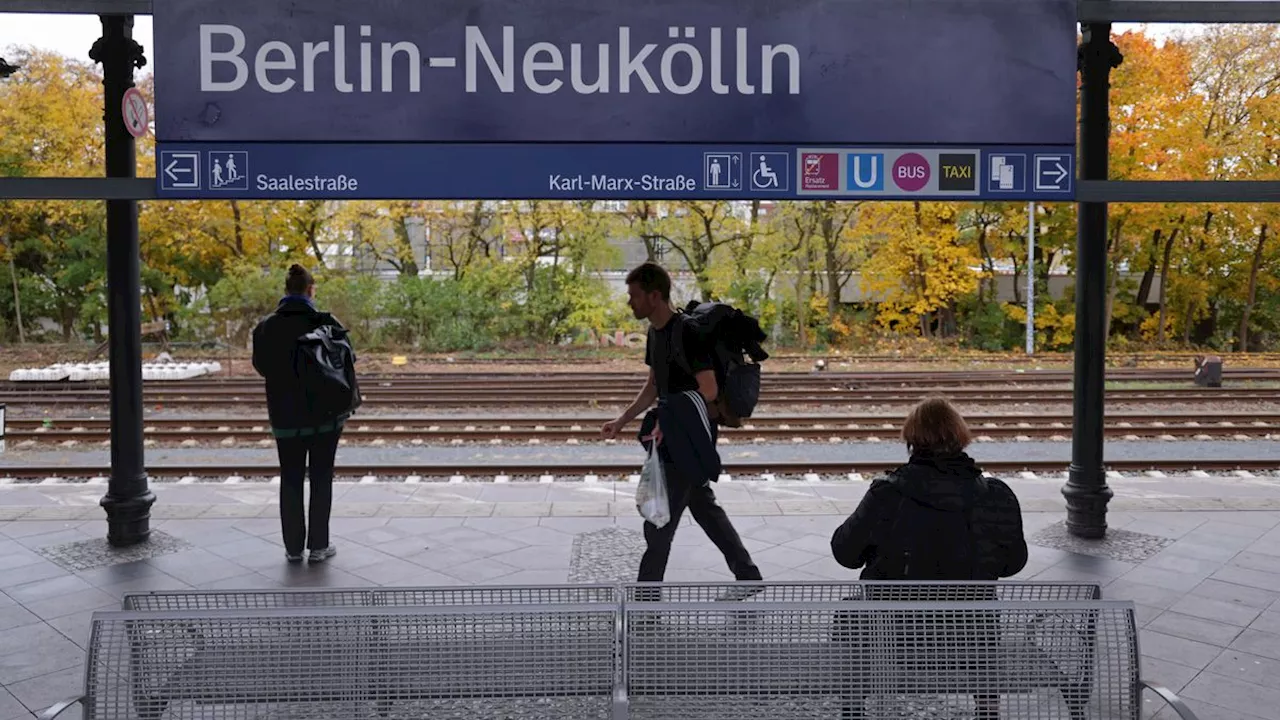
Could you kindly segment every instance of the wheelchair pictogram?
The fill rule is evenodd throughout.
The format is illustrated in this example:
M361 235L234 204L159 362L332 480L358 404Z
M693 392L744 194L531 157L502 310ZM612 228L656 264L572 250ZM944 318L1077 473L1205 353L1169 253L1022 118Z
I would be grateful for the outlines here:
M752 173L751 178L751 189L762 191L785 191L789 189L788 167L789 157L784 153L751 153L751 160Z

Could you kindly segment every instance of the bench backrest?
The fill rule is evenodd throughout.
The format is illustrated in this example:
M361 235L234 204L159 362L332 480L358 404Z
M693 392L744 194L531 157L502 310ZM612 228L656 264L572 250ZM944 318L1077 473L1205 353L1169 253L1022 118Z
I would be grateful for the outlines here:
M321 714L302 708L300 716L339 719L385 716L398 717L464 718L512 716L547 717L610 717L620 681L618 607L601 604L414 608L308 608L163 612L95 612L86 671L86 717L98 720L131 720L156 718L259 717L290 716L291 705L320 700L326 703ZM200 705L226 705L215 714Z
M525 586L323 588L312 589L180 590L126 592L121 607L125 610L146 611L285 608L292 607L379 607L459 605L506 605L578 603L617 604L620 600L633 601L639 588L661 587L664 600L684 602L710 602L745 586L763 588L752 600L791 602L830 602L843 600L1042 601L1068 601L1101 599L1101 586L1089 583L1020 581L976 582L928 581L772 582L751 583L712 582L537 585Z
M565 584L567 585L398 587L264 589L227 590L176 590L132 592L123 595L122 609L128 611L160 611L318 607L388 607L529 605L602 603L615 606L620 601L621 591L618 586L609 584Z
M946 717L972 710L976 695L999 696L1002 716L1030 720L1069 720L1087 717L1137 720L1140 715L1136 621L1132 602L816 602L683 603L666 601L625 605L624 667L631 718L716 717L770 720L806 717L856 717L848 708L878 701L882 707L866 717ZM929 703L959 708L949 712L924 712ZM923 702L893 696L928 697Z
M623 593L627 602L643 600L646 589L659 588L662 600L670 602L714 602L724 598L725 594L747 588L760 588L760 592L750 597L747 601L764 602L914 601L1005 601L1052 602L1097 600L1102 598L1101 585L1094 583L1045 581L859 581L760 582L691 582L623 583Z

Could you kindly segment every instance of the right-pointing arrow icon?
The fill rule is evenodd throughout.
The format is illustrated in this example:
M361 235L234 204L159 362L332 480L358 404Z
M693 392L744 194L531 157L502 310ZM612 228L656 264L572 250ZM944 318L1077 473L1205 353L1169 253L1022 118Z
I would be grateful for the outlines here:
M1071 156L1062 154L1045 154L1036 156L1035 190L1039 192L1050 192L1057 193L1070 191L1071 185Z

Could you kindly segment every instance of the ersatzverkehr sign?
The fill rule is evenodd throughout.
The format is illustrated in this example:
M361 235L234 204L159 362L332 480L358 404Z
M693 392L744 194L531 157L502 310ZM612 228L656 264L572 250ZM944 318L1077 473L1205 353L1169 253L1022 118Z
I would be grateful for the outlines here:
M1048 180L1075 146L1075 0L415 0L269 2L262 0L155 0L157 134L174 172L161 194L207 197L214 189L247 197L423 195L443 190L475 197L544 191L548 196L736 197L735 193L772 192L782 197L920 195L930 197L981 197L991 188L1015 198L1072 191ZM439 181L393 167L398 185L370 177L360 148L393 143L402 147L379 151L381 161L498 163L478 168L479 188L458 184L472 175L464 168ZM599 167L597 160L651 162L654 167ZM494 156L493 143L543 147ZM650 143L689 146L680 151L645 152ZM262 163L285 164L258 183Z

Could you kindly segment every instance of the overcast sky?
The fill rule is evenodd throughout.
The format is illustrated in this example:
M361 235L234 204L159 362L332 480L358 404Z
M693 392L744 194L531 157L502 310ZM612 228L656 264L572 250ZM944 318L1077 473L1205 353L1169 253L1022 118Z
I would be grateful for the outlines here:
M0 13L0 57L9 45L33 45L39 48L54 50L64 55L87 60L89 48L100 35L101 25L97 16L50 14L10 14ZM151 16L137 16L135 23L134 38L144 46L149 60L153 59L152 26ZM1197 26L1153 25L1148 27L1148 34L1161 36L1178 29L1192 29ZM1114 31L1121 32L1140 26L1127 24L1117 24Z

